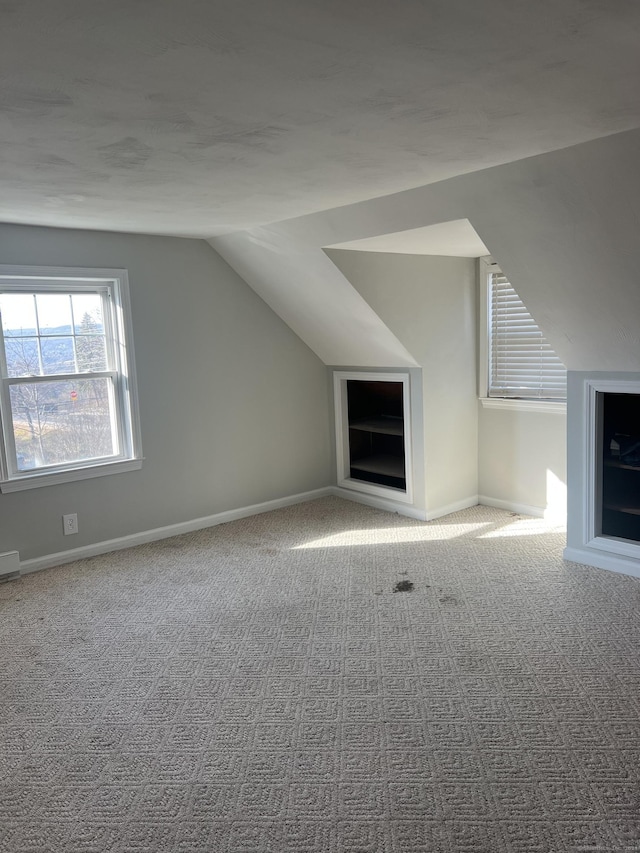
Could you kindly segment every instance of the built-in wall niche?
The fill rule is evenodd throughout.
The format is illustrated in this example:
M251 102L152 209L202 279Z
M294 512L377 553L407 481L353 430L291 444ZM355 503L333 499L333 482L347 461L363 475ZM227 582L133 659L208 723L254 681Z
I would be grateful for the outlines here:
M640 372L568 371L567 429L567 484L568 488L567 541L563 556L571 561L640 577L640 463L636 450L636 440L640 438Z
M334 372L334 384L336 419L336 440L338 483L342 487L407 502L412 501L409 381L408 374L386 373L349 372Z
M598 442L600 494L600 535L640 543L640 394L598 392L597 398Z
M640 383L634 374L634 379L602 378L596 374L584 378L583 413L585 428L584 488L583 501L585 523L583 544L590 552L593 548L600 554L640 561ZM605 560L595 563L608 567Z

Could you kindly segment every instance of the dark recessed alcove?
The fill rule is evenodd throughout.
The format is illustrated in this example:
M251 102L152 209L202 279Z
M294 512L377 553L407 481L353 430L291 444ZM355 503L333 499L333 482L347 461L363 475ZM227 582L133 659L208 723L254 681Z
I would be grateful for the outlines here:
M348 380L347 385L350 474L353 479L398 489L406 490L403 384L396 381L372 381Z
M602 535L640 542L640 395L623 393L599 393L602 468L601 473L601 531Z

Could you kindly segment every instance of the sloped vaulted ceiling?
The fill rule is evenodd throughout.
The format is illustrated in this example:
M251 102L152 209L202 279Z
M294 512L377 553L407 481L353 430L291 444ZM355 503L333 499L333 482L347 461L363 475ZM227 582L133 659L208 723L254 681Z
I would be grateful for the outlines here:
M633 131L405 192L212 240L213 245L291 326L327 364L344 364L404 366L408 363L373 323L366 323L366 307L354 300L351 286L327 258L322 247L467 217L491 253L496 257L568 369L588 370L640 370L640 244L637 234L640 205L640 131Z

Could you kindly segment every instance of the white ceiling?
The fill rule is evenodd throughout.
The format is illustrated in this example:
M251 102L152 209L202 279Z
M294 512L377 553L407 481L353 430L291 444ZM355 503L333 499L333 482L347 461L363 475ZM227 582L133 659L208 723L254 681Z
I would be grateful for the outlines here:
M640 3L635 0L359 0L180 0L0 0L0 221L193 236L211 236L361 201L640 126L639 70Z
M489 251L467 219L461 219L389 234L336 244L328 248L334 248L370 252L401 254L446 256L477 258L489 255Z

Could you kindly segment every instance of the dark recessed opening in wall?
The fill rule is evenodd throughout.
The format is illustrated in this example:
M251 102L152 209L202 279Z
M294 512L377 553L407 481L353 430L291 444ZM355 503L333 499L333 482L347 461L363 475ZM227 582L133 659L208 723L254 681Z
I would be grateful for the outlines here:
M404 490L406 485L404 431L404 410L403 385L399 382L348 380L347 385L350 477L362 481Z
M640 395L621 393L598 393L598 407L600 412L601 446L601 531L602 535L640 542Z

